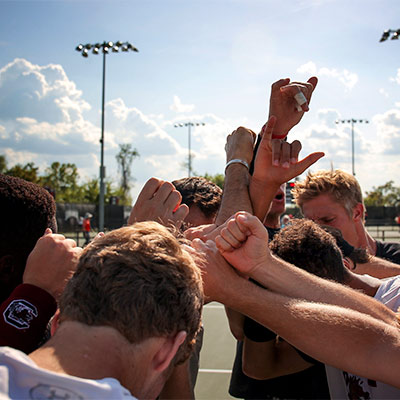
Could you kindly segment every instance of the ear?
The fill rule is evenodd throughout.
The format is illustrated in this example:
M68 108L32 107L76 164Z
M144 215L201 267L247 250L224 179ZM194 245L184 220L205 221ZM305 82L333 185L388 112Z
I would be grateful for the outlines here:
M60 324L60 318L59 320L60 314L60 310L58 309L57 308L56 312L53 317L51 321L51 336L55 336L54 335L58 328Z
M172 360L176 354L179 348L186 338L187 334L185 331L179 331L175 336L164 338L159 349L155 354L153 360L154 369L159 372L166 370L169 366Z
M364 217L364 205L361 203L357 203L357 204L353 209L353 221L357 222L359 221L363 221Z

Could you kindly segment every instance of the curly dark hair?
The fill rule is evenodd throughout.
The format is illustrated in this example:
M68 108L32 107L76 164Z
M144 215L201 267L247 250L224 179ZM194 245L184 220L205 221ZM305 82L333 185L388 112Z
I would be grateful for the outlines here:
M365 248L356 248L348 243L344 238L340 230L336 228L329 226L324 225L320 226L334 237L341 251L342 251L343 257L347 257L353 261L354 263L361 264L369 262L372 256L368 252Z
M284 260L320 277L329 279L337 282L344 283L348 272L343 263L341 250L339 248L334 237L311 220L301 219L294 219L292 223L276 234L270 244L271 251Z
M185 204L189 207L193 205L197 206L206 217L212 217L216 216L220 206L222 198L222 189L214 183L202 177L189 177L173 181L172 183L182 196L182 204Z
M56 207L54 199L45 189L38 185L19 178L0 174L0 216L1 220L0 241L0 258L7 256L12 256L12 261L7 268L3 268L0 275L0 299L4 300L15 287L22 282L22 277L28 255L31 252L37 241L44 233L47 227L51 228L55 233L57 228L55 219Z

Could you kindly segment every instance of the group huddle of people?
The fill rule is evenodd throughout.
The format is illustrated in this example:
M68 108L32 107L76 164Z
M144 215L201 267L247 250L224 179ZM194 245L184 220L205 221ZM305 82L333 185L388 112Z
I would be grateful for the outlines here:
M288 398L339 399L400 399L400 328L397 314L400 299L400 243L381 242L372 238L365 227L365 211L361 189L355 177L341 170L316 170L294 184L293 195L305 218L292 220L281 229L281 217L285 211L285 184L303 173L325 155L318 151L300 159L301 142L289 141L291 129L299 123L309 106L318 81L313 77L306 82L276 81L271 88L268 120L258 134L241 126L227 136L224 190L201 177L189 177L170 182L152 178L145 184L132 209L127 226L106 233L100 232L83 250L72 240L57 233L54 199L44 188L18 178L0 175L0 210L2 219L0 253L0 399L109 399L126 398L149 399L193 399L203 335L201 319L203 305L216 300L224 305L231 332L238 341L229 390L231 396L248 399Z

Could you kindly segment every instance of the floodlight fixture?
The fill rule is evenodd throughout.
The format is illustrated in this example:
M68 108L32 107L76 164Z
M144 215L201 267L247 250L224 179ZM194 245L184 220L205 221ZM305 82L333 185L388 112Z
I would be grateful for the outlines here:
M128 52L130 50L138 52L138 49L133 46L128 42L123 42L119 41L115 43L103 41L102 43L89 44L89 43L84 45L80 44L74 49L80 52L83 57L87 58L91 49L93 54L97 55L102 49L103 59L102 91L102 106L101 129L101 133L100 144L101 148L100 159L100 182L99 205L99 231L104 231L104 208L105 186L104 180L105 178L104 153L104 126L105 104L105 75L106 55L109 54L109 50L111 49L113 53L118 53L120 49L124 52Z
M383 42L389 39L389 38L392 40L398 40L400 35L400 29L392 30L394 29L388 29L383 32L379 42Z

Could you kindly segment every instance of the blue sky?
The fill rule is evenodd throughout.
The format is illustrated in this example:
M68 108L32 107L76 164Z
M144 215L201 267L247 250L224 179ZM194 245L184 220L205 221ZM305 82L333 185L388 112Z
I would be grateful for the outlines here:
M241 124L257 132L267 119L270 84L283 77L304 81L314 74L320 78L308 112L289 138L302 140L304 156L313 150L327 153L312 169L340 168L351 172L350 125L334 125L337 118L367 118L371 123L355 125L356 174L364 191L391 180L400 186L400 41L378 42L384 29L400 29L400 3L396 1L346 0L272 1L268 0L158 1L8 1L0 0L0 154L6 154L9 165L33 161L43 169L53 161L74 162L78 167L83 180L98 176L99 154L102 58L91 54L86 60L74 49L78 44L112 41L129 41L139 49L139 53L120 53L107 55L105 136L107 177L118 179L115 157L119 143L132 143L142 156L133 162L132 173L136 180L133 192L134 197L148 178L154 175L169 181L186 175L182 165L187 155L187 129L173 127L176 122L201 121L207 124L192 131L193 169L200 174L223 172L225 161L224 146L226 135Z

